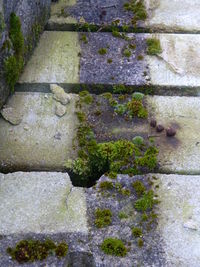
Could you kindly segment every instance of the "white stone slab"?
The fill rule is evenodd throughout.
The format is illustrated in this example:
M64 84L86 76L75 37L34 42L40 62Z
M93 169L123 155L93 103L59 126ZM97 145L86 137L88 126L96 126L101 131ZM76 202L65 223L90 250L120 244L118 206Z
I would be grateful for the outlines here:
M200 102L200 97L175 97L157 96L152 97L147 98L149 110L151 117L156 119L158 124L162 125L166 128L172 126L177 132L175 137L166 137L166 132L158 133L151 127L151 135L156 137L155 138L156 143L159 147L160 152L158 157L160 165L160 169L164 172L182 173L193 174L200 174Z
M165 266L177 266L188 267L192 266L199 267L200 265L200 208L200 176L167 175L156 175L159 179L159 188L157 192L160 200L159 209L158 230L161 236L163 249L164 249L165 255L167 262Z
M27 64L21 77L19 82L22 83L76 83L79 81L79 57L80 47L78 39L78 33L74 32L47 32L47 31L42 34L39 43L33 54L31 58Z
M49 234L73 232L78 232L87 233L86 203L84 190L81 188L76 188L72 186L70 179L67 173L57 173L35 172L28 173L18 172L17 173L7 174L8 175L0 174L0 234L3 235L14 234L37 233Z
M163 52L157 56L147 56L146 59L149 65L150 70L151 84L157 86L167 86L190 87L200 87L200 35L180 34L154 34L153 37L160 39L161 45Z
M168 31L173 32L177 31L200 32L200 18L199 14L200 6L200 1L198 0L145 0L147 7L149 11L149 19L145 22L146 26L158 31Z
M15 93L6 104L14 109L16 113L22 114L22 121L19 125L14 126L2 118L0 118L0 166L9 170L10 168L20 170L18 169L51 170L63 170L65 162L69 159L72 158L75 153L72 147L73 138L75 137L77 124L78 124L77 117L75 113L75 104L77 96L73 95L70 103L66 105L66 114L61 118L56 115L55 112L57 101L53 99L52 94L36 93Z

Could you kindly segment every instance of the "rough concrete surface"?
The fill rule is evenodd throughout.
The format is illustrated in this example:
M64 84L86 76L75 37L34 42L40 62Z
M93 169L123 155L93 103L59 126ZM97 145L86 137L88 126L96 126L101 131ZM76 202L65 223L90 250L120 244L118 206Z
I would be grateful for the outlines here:
M177 132L175 137L166 137L166 132L158 133L151 127L151 135L155 137L156 144L158 145L160 152L158 157L159 159L160 169L164 172L180 173L193 174L200 174L200 116L199 118L200 111L200 97L173 97L156 96L152 97L147 97L148 107L151 117L157 120L157 123L162 125L167 128L172 126Z
M39 43L32 56L30 60L26 66L22 75L19 81L21 83L77 83L79 80L79 57L80 47L78 39L78 33L74 32L49 32L45 31L42 36Z
M72 185L68 174L56 173L35 172L27 173L18 172L5 175L0 173L0 182L1 186L0 195L0 226L1 224L0 233L2 235L34 233L39 234L50 234L73 232L78 232L87 233L86 204L84 190L80 188L74 188Z
M1 169L14 169L55 170L63 170L65 162L70 158L72 158L75 153L72 147L72 142L76 133L77 119L75 112L75 104L77 96L71 94L71 101L66 107L66 114L61 118L55 115L57 101L53 99L52 94L34 93L15 93L8 101L7 106L13 107L17 114L23 114L22 122L18 126L14 126L0 117L0 163Z
M197 267L200 266L200 241L199 237L200 231L200 208L199 204L200 198L200 193L199 189L200 185L200 176L166 175L155 175L160 179L155 183L159 185L158 193L160 201L159 208L158 231L161 237L163 248L165 252L166 262L166 266L181 266L186 267L193 266Z

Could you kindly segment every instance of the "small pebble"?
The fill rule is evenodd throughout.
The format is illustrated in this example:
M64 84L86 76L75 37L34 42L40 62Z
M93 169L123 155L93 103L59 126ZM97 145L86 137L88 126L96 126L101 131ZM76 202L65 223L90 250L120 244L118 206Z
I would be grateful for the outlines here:
M164 129L165 128L161 125L157 125L156 130L158 132L162 132Z
M154 128L156 127L157 123L155 119L152 119L150 122L150 126Z
M176 135L176 130L172 128L168 128L166 131L166 135L169 137L172 137Z

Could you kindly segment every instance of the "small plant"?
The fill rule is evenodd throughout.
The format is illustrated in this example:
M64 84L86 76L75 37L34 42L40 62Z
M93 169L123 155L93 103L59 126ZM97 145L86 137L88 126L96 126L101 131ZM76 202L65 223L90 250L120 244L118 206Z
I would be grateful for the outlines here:
M124 212L120 211L118 215L119 218L122 219L127 219L128 217L128 215Z
M133 50L137 49L136 48L136 44L129 44L129 48Z
M79 122L84 122L86 120L86 116L85 113L81 112L76 112L76 114L78 118Z
M135 92L132 94L132 98L138 101L142 101L144 97L144 94L139 92Z
M110 57L107 61L108 64L111 64L113 61Z
M108 173L108 177L111 179L116 179L117 177L117 173L112 171L113 172L110 172Z
M122 195L126 196L130 196L131 193L129 189L122 189L121 192Z
M144 145L144 141L143 137L139 136L137 136L132 139L133 144L137 145L135 146L140 146Z
M113 88L113 92L114 94L118 94L126 92L127 90L125 86L126 85L120 84L118 85L114 85Z
M79 94L79 95L81 98L81 102L82 102L88 105L92 103L93 101L93 97L92 96L88 91L84 90L85 91L81 91Z
M107 209L101 210L102 209L97 209L95 213L95 224L98 228L102 228L107 226L111 224L112 220L111 219L112 215L111 211Z
M144 243L144 242L142 238L138 238L137 243L138 247L141 247L139 248L143 247Z
M142 61L144 58L144 56L142 55L138 55L137 59L138 61Z
M160 40L155 38L150 38L146 40L147 46L147 54L150 55L156 55L161 53L162 52L161 43L160 45Z
M145 193L146 189L144 185L141 181L137 180L139 181L135 181L132 185L134 189L136 192L137 196L141 197L144 193Z
M131 117L146 118L147 118L148 114L148 113L146 109L143 105L142 101L137 100L133 99L127 103L127 107L129 112L129 114Z
M82 34L80 39L83 43L87 44L88 43L87 36L84 34Z
M145 7L144 1L142 0L131 0L131 1L124 4L124 8L126 11L130 11L133 12L134 18L133 17L132 22L134 25L137 21L138 20L145 20L147 17L147 13Z
M154 199L154 196L153 191L150 190L150 191L144 193L142 197L136 201L134 206L137 211L141 211L144 212L148 210L152 210L153 206L158 203L157 200Z
M21 264L24 263L32 262L40 260L44 260L50 255L51 255L53 251L55 253L57 257L61 258L66 256L68 249L68 245L64 242L61 243L56 246L56 244L51 240L49 239L43 242L38 240L22 240L18 242L15 248L11 248L11 247L7 248L7 253L11 256L13 260L15 260Z
M137 227L133 227L132 229L132 233L134 237L141 237L142 235L142 229Z
M100 186L100 189L105 190L109 190L113 189L113 183L108 181L103 181L105 182L101 182L99 186Z
M100 48L98 51L99 54L102 55L103 55L107 54L107 49L105 48Z
M127 108L126 109L126 105L122 104L118 104L114 107L116 108L114 109L117 114L122 115L126 112Z
M101 248L104 252L105 253L109 255L117 256L122 257L126 256L127 252L127 250L124 244L120 239L114 238L108 238L104 240L101 246Z
M130 50L126 48L125 50L124 48L123 55L124 57L128 57L128 59L131 55L131 51Z

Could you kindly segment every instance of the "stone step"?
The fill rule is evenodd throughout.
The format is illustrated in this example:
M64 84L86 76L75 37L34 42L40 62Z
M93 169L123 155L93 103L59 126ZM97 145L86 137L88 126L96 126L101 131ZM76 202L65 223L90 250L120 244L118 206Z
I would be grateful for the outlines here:
M93 29L95 24L101 28L112 28L112 22L118 21L118 26L129 25L130 29L134 31L138 30L132 23L133 13L125 11L123 6L130 1L124 0L91 1L75 0L67 1L69 0L61 0L56 3L52 3L51 17L49 20L47 27L48 30L71 30L83 28L85 22L86 23L91 24L91 29ZM144 2L146 11L148 15L146 21L138 21L138 27L143 31L180 32L200 33L200 23L198 11L200 7L200 4L198 0L193 1L185 0L178 1L174 0L158 0L160 1L145 0ZM84 30L87 30L86 26Z
M58 108L58 102L52 94L36 93L15 93L8 102L7 109L1 111L7 120L0 118L0 167L2 171L27 170L65 170L64 166L68 160L76 157L76 150L74 150L74 144L76 144L76 131L78 127L78 121L76 113L76 99L79 99L78 95L71 95L71 101L66 107L66 114L60 118L55 112ZM154 138L155 142L159 149L159 171L170 173L200 174L200 148L199 141L200 124L199 120L200 106L200 97L186 97L146 96L145 100L149 115L148 120L140 119L126 120L115 112L103 97L93 95L94 102L86 108L90 118L90 123L94 126L94 131L98 137L100 142L111 140L117 140L122 138L132 140L132 138L139 135L146 139L151 136ZM149 123L151 119L156 119L157 123L163 125L166 130L169 126L176 130L176 137L167 137L165 130L159 134L155 128L150 127Z
M199 233L200 229L199 220L200 176L169 175L163 174L152 174L131 177L119 174L115 180L102 176L95 187L87 189L72 187L68 174L39 172L26 173L19 172L5 175L0 173L0 181L1 187L0 196L1 204L0 215L1 230L0 249L1 253L0 266L20 266L16 261L12 261L6 251L7 247L14 247L19 240L26 239L43 240L50 238L58 242L66 242L69 247L67 256L63 259L50 256L45 260L40 262L27 263L23 266L65 266L70 263L75 267L92 266L117 266L130 266L141 264L146 267L151 266L199 266L199 250L200 246ZM136 181L141 181L147 189L150 182L156 198L161 202L154 206L152 211L146 211L147 216L147 222L140 223L142 213L134 208L138 197L132 185ZM125 257L117 257L106 255L101 248L101 244L107 238L117 238L123 241L128 250ZM95 221L95 211L99 209L109 209L112 214L110 224L102 228L97 227ZM142 231L143 246L137 247L138 238L133 236L132 227L139 227ZM113 187L108 190L100 188L104 181L110 182ZM151 215L157 214L157 223L151 220ZM128 190L129 194L124 194L122 190Z
M51 83L55 83L67 85L75 85L79 84L94 85L102 85L104 91L105 84L111 86L118 84L124 84L131 87L155 87L154 92L168 95L179 92L178 94L198 95L200 86L199 67L200 63L199 59L200 49L200 35L164 34L127 34L131 40L127 41L121 38L113 37L111 33L87 33L85 34L73 32L44 32L36 49L32 57L26 66L19 82L23 88L30 85L34 86L39 84L46 86ZM156 38L160 40L162 51L159 55L153 56L147 55L146 49L146 38ZM130 44L137 45L135 50L128 48ZM127 47L130 52L130 57L126 57ZM103 48L104 55L99 54Z

